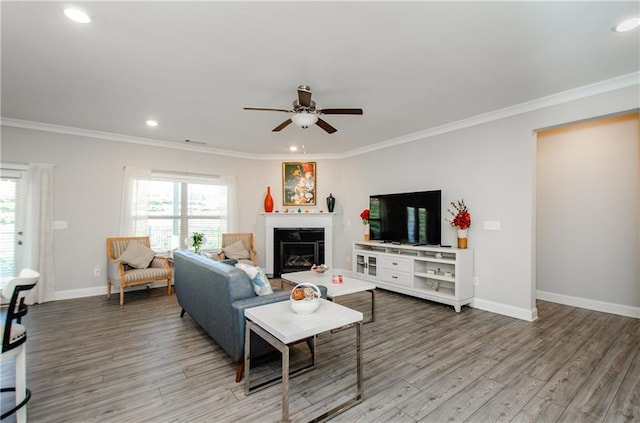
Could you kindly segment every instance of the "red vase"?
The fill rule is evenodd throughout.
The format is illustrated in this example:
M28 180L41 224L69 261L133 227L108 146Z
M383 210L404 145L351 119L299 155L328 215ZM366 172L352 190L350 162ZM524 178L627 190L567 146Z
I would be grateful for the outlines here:
M270 188L268 185L267 189L267 193L264 200L264 208L265 212L270 213L273 211L273 199L270 193Z

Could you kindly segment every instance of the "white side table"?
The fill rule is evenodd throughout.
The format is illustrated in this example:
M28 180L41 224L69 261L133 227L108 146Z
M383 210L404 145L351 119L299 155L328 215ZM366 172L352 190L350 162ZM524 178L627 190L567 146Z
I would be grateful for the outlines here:
M282 381L282 422L289 422L289 378L308 371L315 367L316 359L316 336L321 333L346 326L351 326L355 327L356 343L356 392L355 396L311 421L316 422L326 420L361 402L362 398L362 364L361 329L363 317L362 313L320 298L321 305L314 313L304 315L294 313L290 306L289 301L284 301L251 308L245 310L246 325L245 334L245 351L244 360L245 394L249 395L254 392ZM282 376L254 386L250 384L250 336L252 331L257 334L282 353ZM312 357L311 364L291 372L289 366L289 349L292 344L309 339Z

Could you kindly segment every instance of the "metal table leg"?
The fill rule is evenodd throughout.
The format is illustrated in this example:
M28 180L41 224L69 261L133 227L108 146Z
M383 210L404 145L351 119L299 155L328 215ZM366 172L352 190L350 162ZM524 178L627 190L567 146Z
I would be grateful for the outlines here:
M289 379L314 368L315 367L316 347L316 336L306 340L312 342L312 361L311 365L302 367L291 372L289 368L289 345L283 343L265 330L251 321L247 319L245 333L244 371L245 383L245 395L249 395L254 392L272 385L279 381L282 381L282 422L288 422L289 418ZM259 384L254 387L250 386L250 332L253 331L281 352L282 356L282 372L281 376ZM356 395L352 398L310 421L311 422L324 422L362 401L363 385L363 366L361 342L361 334L362 322L358 322L351 325L355 327L356 343Z

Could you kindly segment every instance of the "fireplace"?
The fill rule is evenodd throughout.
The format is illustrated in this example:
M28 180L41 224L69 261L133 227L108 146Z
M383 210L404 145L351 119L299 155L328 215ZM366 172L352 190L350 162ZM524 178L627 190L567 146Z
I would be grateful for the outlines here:
M263 213L265 220L265 273L270 277L274 277L275 264L276 260L275 257L279 252L279 245L275 249L275 235L276 229L315 230L323 231L323 241L318 240L306 241L305 242L314 242L314 255L316 247L319 254L315 264L325 264L332 268L333 262L333 228L335 213L305 212L303 213ZM299 255L305 256L304 259L314 262L308 258L309 252L305 252ZM311 249L307 244L306 249Z
M274 277L278 277L283 273L296 272L310 269L313 264L324 264L324 228L274 228L274 269L273 273Z

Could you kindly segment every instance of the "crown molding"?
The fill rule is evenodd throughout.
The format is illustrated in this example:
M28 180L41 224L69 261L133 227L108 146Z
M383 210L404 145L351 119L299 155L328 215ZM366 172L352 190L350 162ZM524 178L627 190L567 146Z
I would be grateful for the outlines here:
M398 137L361 148L334 154L307 154L303 155L257 154L183 144L168 141L65 126L2 117L0 123L4 126L96 138L114 141L197 152L209 154L256 160L334 160L352 157L416 141L518 115L629 87L640 84L640 71L628 74L580 87L504 108Z
M343 154L341 158L351 157L391 147L428 138L446 133L463 129L542 109L617 90L640 84L640 71L624 75L540 98L475 116L399 137L368 146L364 148L352 150Z
M112 141L129 143L145 145L166 148L190 151L241 158L252 159L256 158L254 154L244 153L235 151L203 147L193 144L181 144L174 142L149 138L138 137L101 131L66 126L2 117L1 122L2 126L12 127L79 136L101 139Z

